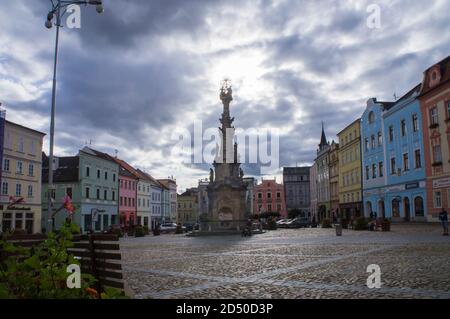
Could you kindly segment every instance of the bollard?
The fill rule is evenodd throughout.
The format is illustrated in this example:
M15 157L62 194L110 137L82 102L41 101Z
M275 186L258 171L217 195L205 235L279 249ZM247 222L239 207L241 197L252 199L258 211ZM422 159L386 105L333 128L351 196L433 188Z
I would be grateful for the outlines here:
M342 236L342 229L343 229L341 224L336 224L335 226L336 232L336 236Z

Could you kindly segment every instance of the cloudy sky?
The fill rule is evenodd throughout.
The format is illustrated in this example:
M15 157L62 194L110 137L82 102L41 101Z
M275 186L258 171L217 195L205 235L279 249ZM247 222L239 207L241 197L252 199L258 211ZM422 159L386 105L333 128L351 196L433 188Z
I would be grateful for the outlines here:
M177 142L171 139L173 133L181 128L192 131L194 120L202 121L203 128L217 127L222 107L218 98L218 91L222 78L228 77L232 79L234 100L230 108L237 128L280 128L280 166L309 164L313 162L323 120L329 140L336 139L336 133L361 115L368 97L376 97L381 100L392 100L394 92L398 97L420 82L425 69L450 54L450 0L333 1L329 0L222 1L190 0L104 0L105 12L99 15L93 7L81 7L81 29L62 28L61 32L58 77L55 153L59 155L72 155L90 140L92 147L113 154L116 148L120 157L160 178L174 175L181 189L196 185L198 179L208 177L209 165L186 165L173 153ZM51 86L55 28L48 30L43 26L51 4L49 0L18 0L0 2L0 99L7 111L7 119L48 133L51 101ZM379 5L381 17L381 28L368 28L367 21L373 12L367 9L370 4ZM259 176L258 167L245 165L243 170L250 175ZM43 150L48 153L48 137ZM271 172L279 177L280 170Z

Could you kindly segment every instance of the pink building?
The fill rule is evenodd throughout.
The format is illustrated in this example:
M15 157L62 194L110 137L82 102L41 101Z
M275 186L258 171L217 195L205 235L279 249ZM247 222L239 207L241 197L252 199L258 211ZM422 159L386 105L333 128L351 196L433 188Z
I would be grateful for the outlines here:
M276 183L276 179L268 180L263 179L261 184L255 186L253 191L254 197L254 214L258 214L268 212L279 212L282 217L287 217L287 213L285 201L284 190L283 184Z
M137 189L138 177L137 173L133 167L124 161L116 158L113 159L120 165L119 176L119 224L123 227L131 226L136 224L137 220Z

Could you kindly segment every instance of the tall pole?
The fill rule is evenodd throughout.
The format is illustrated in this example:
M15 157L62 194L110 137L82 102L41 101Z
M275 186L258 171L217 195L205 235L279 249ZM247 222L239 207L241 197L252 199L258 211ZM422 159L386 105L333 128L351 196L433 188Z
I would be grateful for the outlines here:
M58 53L59 31L61 24L61 16L60 14L61 0L58 0L58 3L56 13L56 39L55 43L54 64L53 75L52 98L51 116L50 133L50 143L49 160L48 183L48 228L47 226L48 232L53 231L53 216L52 218L53 211L52 192L54 188L53 181L53 160L54 138L55 115L56 99L56 75L57 69Z

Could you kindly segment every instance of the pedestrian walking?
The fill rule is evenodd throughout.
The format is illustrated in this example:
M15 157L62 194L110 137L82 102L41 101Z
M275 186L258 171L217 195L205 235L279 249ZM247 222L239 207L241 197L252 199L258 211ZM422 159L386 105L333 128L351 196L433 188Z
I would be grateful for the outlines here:
M439 215L439 219L441 222L443 229L443 234L444 236L448 236L449 235L448 230L448 214L446 210L444 208Z

